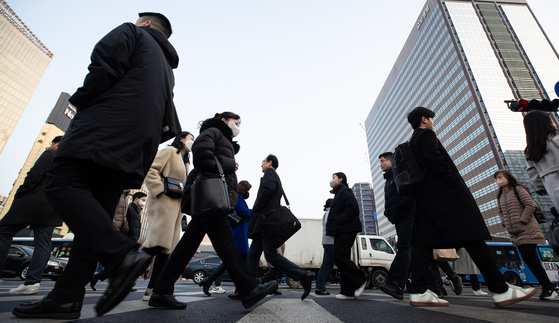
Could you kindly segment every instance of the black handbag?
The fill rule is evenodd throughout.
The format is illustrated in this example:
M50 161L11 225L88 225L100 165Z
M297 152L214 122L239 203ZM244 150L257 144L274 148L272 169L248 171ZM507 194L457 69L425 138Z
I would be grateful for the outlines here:
M174 138L182 132L182 129L180 123L173 100L173 95L170 84L170 80L167 65L168 67L167 61L161 47L159 47L163 63L164 73L167 92L167 98L162 128L162 133L160 143L166 142L168 140Z
M164 193L171 198L177 199L181 199L184 189L186 181L184 181L168 177L164 177Z
M200 171L191 188L191 208L192 210L190 214L193 218L197 217L204 218L220 215L225 215L231 213L232 211L227 184L221 164L218 159L214 155L220 175L220 178L203 178Z
M236 225L240 223L243 218L235 211L232 213L228 214L228 220L232 225Z
M263 218L262 227L264 238L268 240L269 245L274 248L278 248L282 245L302 227L300 222L291 211L289 207L282 206L271 214ZM282 188L282 193L287 205L289 206L289 202Z

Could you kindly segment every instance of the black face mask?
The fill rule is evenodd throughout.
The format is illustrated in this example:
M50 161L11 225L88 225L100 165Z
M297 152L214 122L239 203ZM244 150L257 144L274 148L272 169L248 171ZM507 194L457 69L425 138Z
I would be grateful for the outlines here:
M246 193L242 194L242 196L244 199L248 199L250 195L249 196L249 192L244 192Z

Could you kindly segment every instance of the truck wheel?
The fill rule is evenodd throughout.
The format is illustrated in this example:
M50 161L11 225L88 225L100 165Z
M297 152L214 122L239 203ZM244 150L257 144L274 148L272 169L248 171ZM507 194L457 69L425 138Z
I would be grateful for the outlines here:
M519 276L515 273L511 272L505 272L503 275L503 277L507 283L512 284L510 285L522 286Z
M372 285L378 289L380 288L380 286L387 283L388 275L384 270L379 270L381 269L377 270L372 273L371 280Z
M199 284L206 276L205 272L200 270L197 270L193 275L193 281L197 284Z
M301 285L300 281L292 279L293 278L287 277L286 276L286 281L287 285L291 288L297 288L301 286Z

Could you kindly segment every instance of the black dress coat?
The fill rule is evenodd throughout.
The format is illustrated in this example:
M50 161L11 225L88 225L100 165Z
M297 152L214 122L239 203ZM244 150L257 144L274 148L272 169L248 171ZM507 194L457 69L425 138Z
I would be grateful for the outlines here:
M466 185L457 168L447 152L436 136L434 131L427 129L416 129L410 145L417 163L424 174L423 184L413 192L413 196L416 201L416 215L412 237L412 244L417 242L420 237L424 244L436 247L459 247L461 242L472 241L491 240L491 237L474 198Z
M156 154L161 138L163 119L167 97L164 69L159 47L163 50L167 60L171 87L175 85L172 69L178 67L178 55L163 33L153 28L135 26L131 23L125 23L111 31L97 43L91 55L91 63L83 85L70 97L70 103L76 107L77 112L58 150L57 158L64 157L88 160L132 175L132 182L129 188L139 188Z
M384 174L385 182L384 190L385 192L385 207L384 214L388 219L391 223L395 224L400 221L406 219L412 218L415 212L414 205L415 203L413 198L409 195L399 196L396 185L393 178L393 173L391 168Z
M352 190L343 184L338 184L331 192L335 194L330 209L326 226L327 235L335 236L342 233L358 233L362 231L362 223L359 217L359 210L358 203Z
M9 211L5 215L0 222L0 225L35 224L54 226L58 226L62 225L62 220L56 213L49 203L44 193L45 174L53 161L56 151L49 149L42 153L40 157L29 171L23 183L18 189L15 194L14 199Z
M281 207L280 201L283 194L283 190L281 181L275 169L270 167L265 170L264 175L261 180L255 203L254 204L252 210L248 228L247 237L252 239L263 233L262 226L262 222L264 218L272 214Z
M126 214L126 218L128 222L129 230L126 234L129 237L134 241L138 241L140 235L141 229L141 219L140 214L143 209L133 202L128 205L127 213Z

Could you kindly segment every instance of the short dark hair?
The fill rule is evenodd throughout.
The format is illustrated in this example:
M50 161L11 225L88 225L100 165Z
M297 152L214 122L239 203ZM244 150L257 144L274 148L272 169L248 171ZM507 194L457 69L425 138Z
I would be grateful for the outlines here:
M344 186L349 187L348 184L347 179L347 175L346 177L345 173L341 172L336 172L338 173L335 173L331 176L335 176L334 175L341 179L342 179L342 183L340 184L346 185Z
M171 24L170 22L163 14L151 12L146 12L142 13L139 13L139 17L148 17L155 29L157 29L163 32L168 39L171 36L172 32Z
M407 117L408 121L412 127L414 129L418 129L421 124L422 117L430 118L434 118L435 117L435 113L431 110L424 107L416 107L409 113Z
M56 136L52 141L53 144L61 142L61 141L63 137L64 136Z
M266 159L269 163L270 160L272 162L272 166L275 170L276 169L279 167L279 163L278 159L275 155L271 154L269 154L266 158Z
M248 192L252 187L252 186L248 181L244 180L243 180L238 183L238 194L240 194L242 195Z
M134 202L136 198L141 199L142 197L146 197L148 195L142 192L137 192L133 194L132 199Z
M334 199L330 198L326 200L324 207L324 211L326 211L327 208L330 208L333 200Z
M381 158L385 158L386 160L390 160L393 154L392 152L385 152L381 154L380 154L378 158L380 159Z

